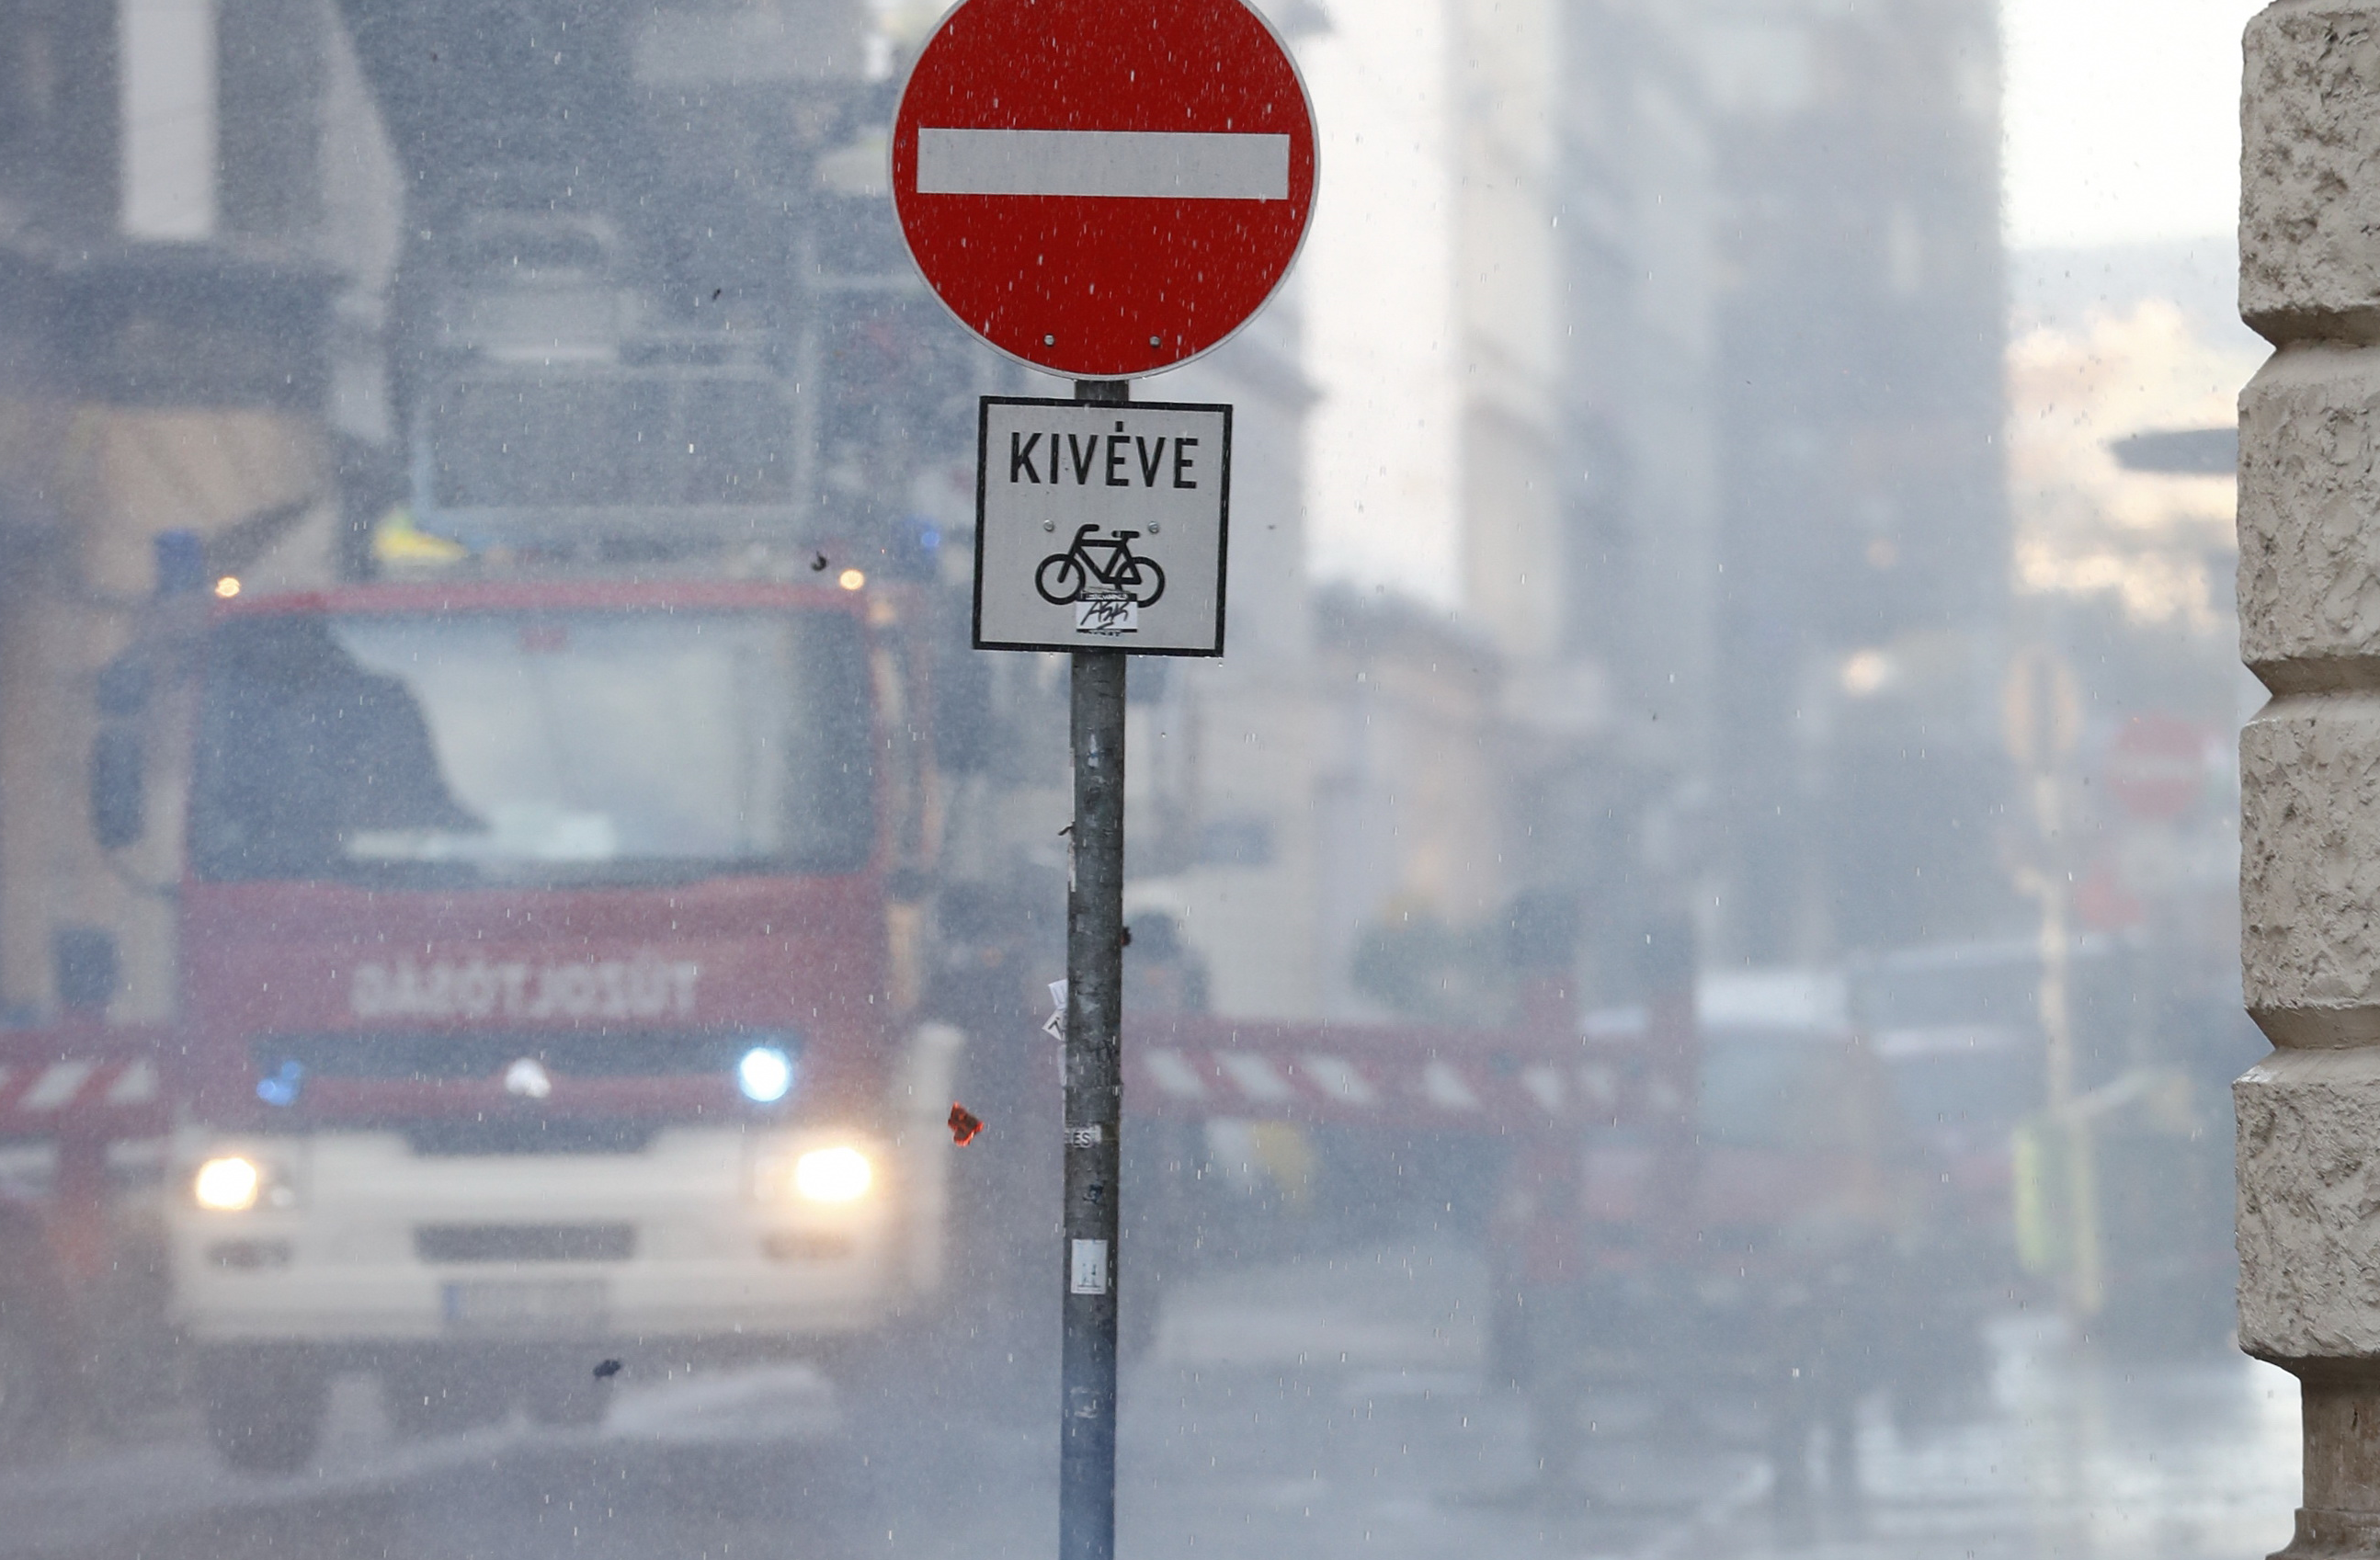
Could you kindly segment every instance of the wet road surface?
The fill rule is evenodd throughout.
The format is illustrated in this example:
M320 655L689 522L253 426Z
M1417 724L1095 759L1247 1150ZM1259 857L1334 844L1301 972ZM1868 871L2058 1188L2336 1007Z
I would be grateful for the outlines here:
M1204 1282L1169 1306L1154 1352L1127 1377L1120 1488L1122 1554L1141 1557L1750 1556L1773 1554L1906 1560L2095 1556L2167 1560L2260 1555L2285 1543L2297 1494L2295 1387L2285 1374L2220 1350L2180 1361L2111 1360L2051 1320L2013 1312L1994 1324L1990 1399L1965 1420L1905 1438L1874 1408L1859 1426L1865 1498L1821 1509L1810 1532L1779 1531L1754 1438L1722 1410L1674 1423L1620 1399L1597 1408L1577 1478L1551 1490L1537 1476L1524 1402L1482 1383L1477 1269L1453 1249L1399 1249L1292 1264ZM1029 1363L929 1364L882 1408L841 1405L825 1378L799 1365L679 1380L639 1379L634 1359L601 1430L547 1431L515 1423L422 1443L393 1440L368 1380L342 1381L322 1456L305 1475L259 1480L219 1470L187 1412L163 1413L108 1444L87 1440L40 1464L0 1475L0 1555L241 1560L299 1555L380 1560L541 1560L548 1556L821 1560L1045 1560L1055 1549L1053 1388Z

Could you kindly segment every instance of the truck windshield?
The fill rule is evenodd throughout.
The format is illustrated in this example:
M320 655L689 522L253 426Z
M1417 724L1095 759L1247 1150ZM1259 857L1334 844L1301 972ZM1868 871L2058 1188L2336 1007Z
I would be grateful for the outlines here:
M396 886L514 883L637 884L731 872L855 871L868 859L873 833L864 656L856 623L837 614L654 611L273 616L234 621L213 630L201 712L190 834L194 869L209 881L348 880Z

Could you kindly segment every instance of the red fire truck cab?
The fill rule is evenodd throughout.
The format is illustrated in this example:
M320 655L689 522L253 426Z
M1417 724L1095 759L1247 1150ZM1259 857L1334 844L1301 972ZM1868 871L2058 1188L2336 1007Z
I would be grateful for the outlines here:
M173 1083L172 1301L218 1447L237 1465L287 1469L310 1456L333 1371L375 1369L400 1428L496 1416L517 1402L549 1419L600 1415L602 1358L801 1352L881 1330L938 1286L947 1145L925 1128L959 1045L952 1030L908 1027L895 976L907 912L893 895L929 786L892 593L797 583L704 580L390 583L219 603L209 615L187 713L190 755Z

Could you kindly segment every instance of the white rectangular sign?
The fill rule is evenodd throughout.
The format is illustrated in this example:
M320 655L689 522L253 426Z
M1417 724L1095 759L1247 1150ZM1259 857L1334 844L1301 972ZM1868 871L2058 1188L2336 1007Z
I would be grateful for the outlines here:
M1213 657L1223 654L1232 418L1230 406L1146 403L1122 405L985 396L979 424L974 645L979 649L1067 651L1085 649Z

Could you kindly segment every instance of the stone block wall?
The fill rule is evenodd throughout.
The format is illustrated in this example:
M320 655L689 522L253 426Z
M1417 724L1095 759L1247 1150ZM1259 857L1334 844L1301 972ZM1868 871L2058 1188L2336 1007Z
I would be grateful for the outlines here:
M2380 1554L2380 0L2278 0L2246 30L2243 118L2240 313L2277 350L2240 397L2239 600L2243 659L2273 696L2242 734L2242 973L2249 1009L2277 1051L2237 1083L2240 1347L2295 1372L2303 1383L2306 1485L2289 1556Z

